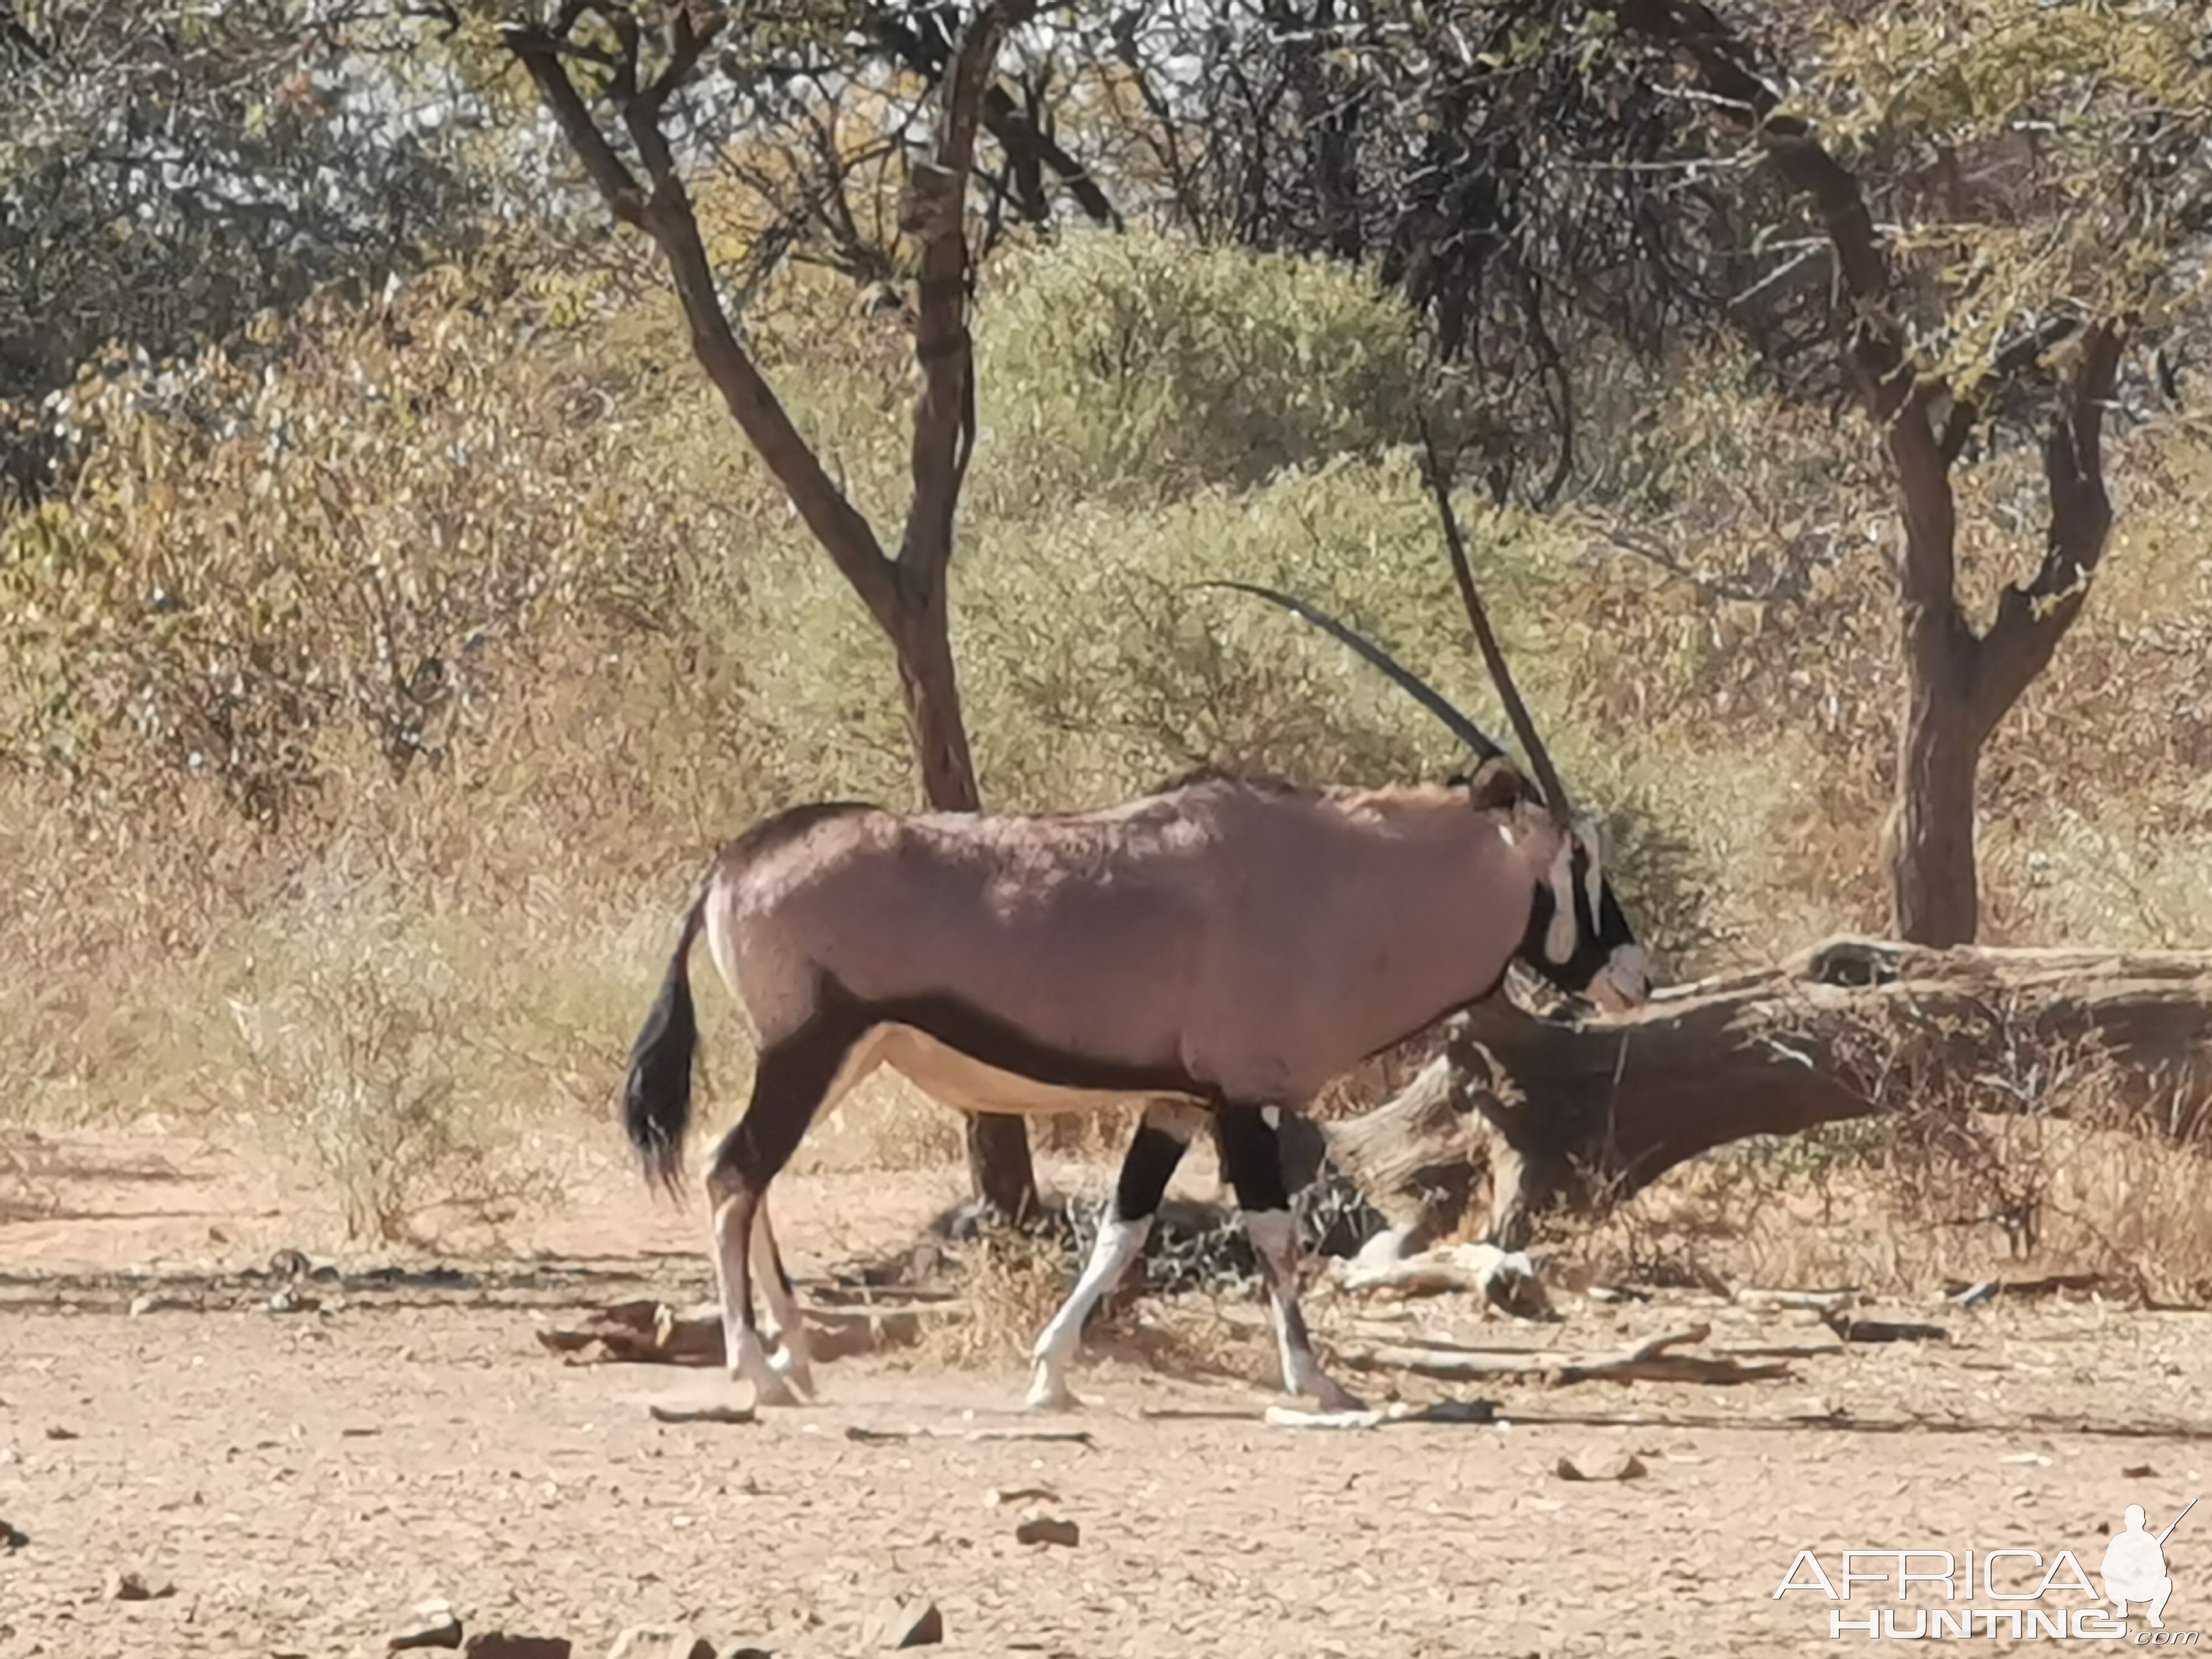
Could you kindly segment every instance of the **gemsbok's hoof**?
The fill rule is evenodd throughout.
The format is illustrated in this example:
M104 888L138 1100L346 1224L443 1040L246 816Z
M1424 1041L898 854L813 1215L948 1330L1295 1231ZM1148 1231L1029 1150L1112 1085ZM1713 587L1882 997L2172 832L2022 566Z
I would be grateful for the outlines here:
M1363 1400L1334 1381L1325 1379L1314 1389L1314 1396L1321 1410L1326 1413L1359 1413L1369 1409Z
M1043 1413L1069 1413L1081 1409L1084 1402L1073 1394L1063 1379L1048 1376L1041 1370L1031 1384L1025 1399L1025 1407L1029 1411Z
M789 1348L781 1348L769 1357L769 1370L787 1385L787 1390L808 1403L817 1400L818 1393L809 1363L795 1362Z

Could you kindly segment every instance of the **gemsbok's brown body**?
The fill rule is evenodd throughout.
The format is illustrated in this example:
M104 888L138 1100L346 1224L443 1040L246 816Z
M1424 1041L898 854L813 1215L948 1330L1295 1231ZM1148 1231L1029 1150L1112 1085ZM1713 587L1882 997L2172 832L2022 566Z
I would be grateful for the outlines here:
M697 933L750 1019L759 1049L752 1099L709 1173L732 1364L771 1400L784 1395L751 1322L748 1257L756 1240L769 1253L764 1285L793 1381L807 1382L803 1341L761 1205L765 1191L815 1117L878 1066L889 1065L945 1105L997 1114L1083 1111L1140 1097L1152 1103L1122 1180L1140 1179L1149 1201L1116 1208L1111 1256L1131 1256L1200 1113L1210 1114L1276 1305L1289 1388L1342 1401L1312 1363L1289 1279L1287 1200L1274 1146L1275 1111L1300 1109L1330 1080L1495 988L1517 956L1566 990L1624 1006L1646 990L1640 954L1587 844L1558 826L1507 762L1493 759L1467 784L1366 791L1304 789L1213 777L1097 812L1052 816L898 814L846 803L802 806L767 819L722 849L694 897L638 1058L629 1100L630 1133L658 1178L674 1181L688 1116L694 1015L686 964ZM1037 1403L1064 1400L1066 1350L1101 1285L1067 1329L1040 1341Z
M758 1054L750 1100L707 1172L728 1364L769 1404L812 1389L803 1328L769 1222L765 1194L817 1116L876 1067L889 1065L944 1104L972 1113L1057 1113L1146 1102L1103 1227L1078 1284L1036 1343L1032 1406L1073 1404L1066 1378L1085 1316L1141 1249L1170 1176L1194 1134L1210 1124L1270 1298L1286 1389L1336 1409L1358 1403L1316 1364L1297 1303L1296 1246L1277 1135L1280 1120L1359 1063L1495 991L1516 957L1564 991L1618 1010L1649 995L1644 957L1602 869L1595 827L1574 817L1491 641L1445 505L1471 618L1545 787L1539 797L1494 741L1377 647L1291 598L1254 588L1353 647L1437 714L1476 751L1477 771L1449 785L1351 791L1208 775L1107 809L1062 815L896 813L850 802L801 805L764 820L720 851L691 900L662 988L635 1048L624 1097L625 1126L651 1176L673 1188L689 1122L696 1026L687 962L699 933L753 1028ZM754 1252L781 1351L772 1356L754 1316Z

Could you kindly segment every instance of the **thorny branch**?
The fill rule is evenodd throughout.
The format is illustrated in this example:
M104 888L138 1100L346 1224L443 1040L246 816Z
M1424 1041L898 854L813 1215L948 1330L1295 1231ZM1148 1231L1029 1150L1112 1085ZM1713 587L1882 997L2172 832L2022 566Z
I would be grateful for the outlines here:
M993 76L1001 42L1034 9L1026 0L984 6L975 15L945 71L933 161L915 165L901 224L921 247L915 354L925 384L916 410L912 461L914 495L896 564L796 428L734 333L663 124L668 101L691 78L726 23L726 15L699 23L688 6L674 13L665 64L649 82L642 79L643 33L631 9L604 0L567 0L546 26L507 28L505 44L526 70L600 195L619 220L649 234L667 259L702 367L818 540L886 631L897 637L908 613L932 606L951 550L953 517L973 443L975 418L970 343L966 319L970 271L963 219L978 127L994 106ZM606 67L606 93L647 173L642 185L600 127L568 67L577 57ZM574 33L587 15L604 21L616 45L611 54L586 47Z

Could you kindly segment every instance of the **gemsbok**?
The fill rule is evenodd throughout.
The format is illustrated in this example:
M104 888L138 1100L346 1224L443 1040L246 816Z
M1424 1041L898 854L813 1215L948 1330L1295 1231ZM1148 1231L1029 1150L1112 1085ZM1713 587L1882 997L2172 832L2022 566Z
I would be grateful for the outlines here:
M1621 1011L1649 996L1645 961L1604 869L1595 824L1576 817L1498 657L1468 578L1462 595L1545 790L1539 795L1494 740L1378 647L1287 595L1237 583L1327 629L1413 694L1476 751L1472 777L1440 785L1352 790L1210 775L1102 810L1060 814L896 812L852 801L805 804L766 817L720 850L691 897L660 989L635 1045L624 1092L625 1127L651 1178L673 1192L681 1176L697 1032L687 962L702 931L720 975L749 1018L758 1049L750 1099L706 1173L728 1367L767 1405L814 1393L803 1325L769 1219L765 1194L817 1117L878 1066L889 1066L943 1104L967 1112L1046 1115L1146 1103L1103 1224L1077 1284L1035 1344L1031 1407L1073 1405L1066 1378L1086 1315L1140 1252L1169 1181L1192 1138L1210 1125L1269 1300L1285 1389L1340 1410L1358 1403L1317 1364L1298 1305L1296 1249L1277 1129L1334 1079L1497 989L1516 958L1564 992ZM760 1256L774 1357L755 1318L750 1266Z

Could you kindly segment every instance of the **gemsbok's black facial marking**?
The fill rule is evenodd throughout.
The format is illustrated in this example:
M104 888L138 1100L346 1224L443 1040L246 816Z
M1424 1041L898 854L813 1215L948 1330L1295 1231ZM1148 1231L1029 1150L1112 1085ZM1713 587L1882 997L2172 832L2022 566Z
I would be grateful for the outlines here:
M1593 915L1588 898L1588 855L1577 846L1572 859L1573 933L1571 951L1563 961L1553 962L1547 954L1547 939L1559 908L1551 886L1547 881L1535 884L1528 924L1516 952L1518 958L1559 991L1576 997L1584 994L1620 951L1637 943L1609 878L1600 882L1598 910Z

